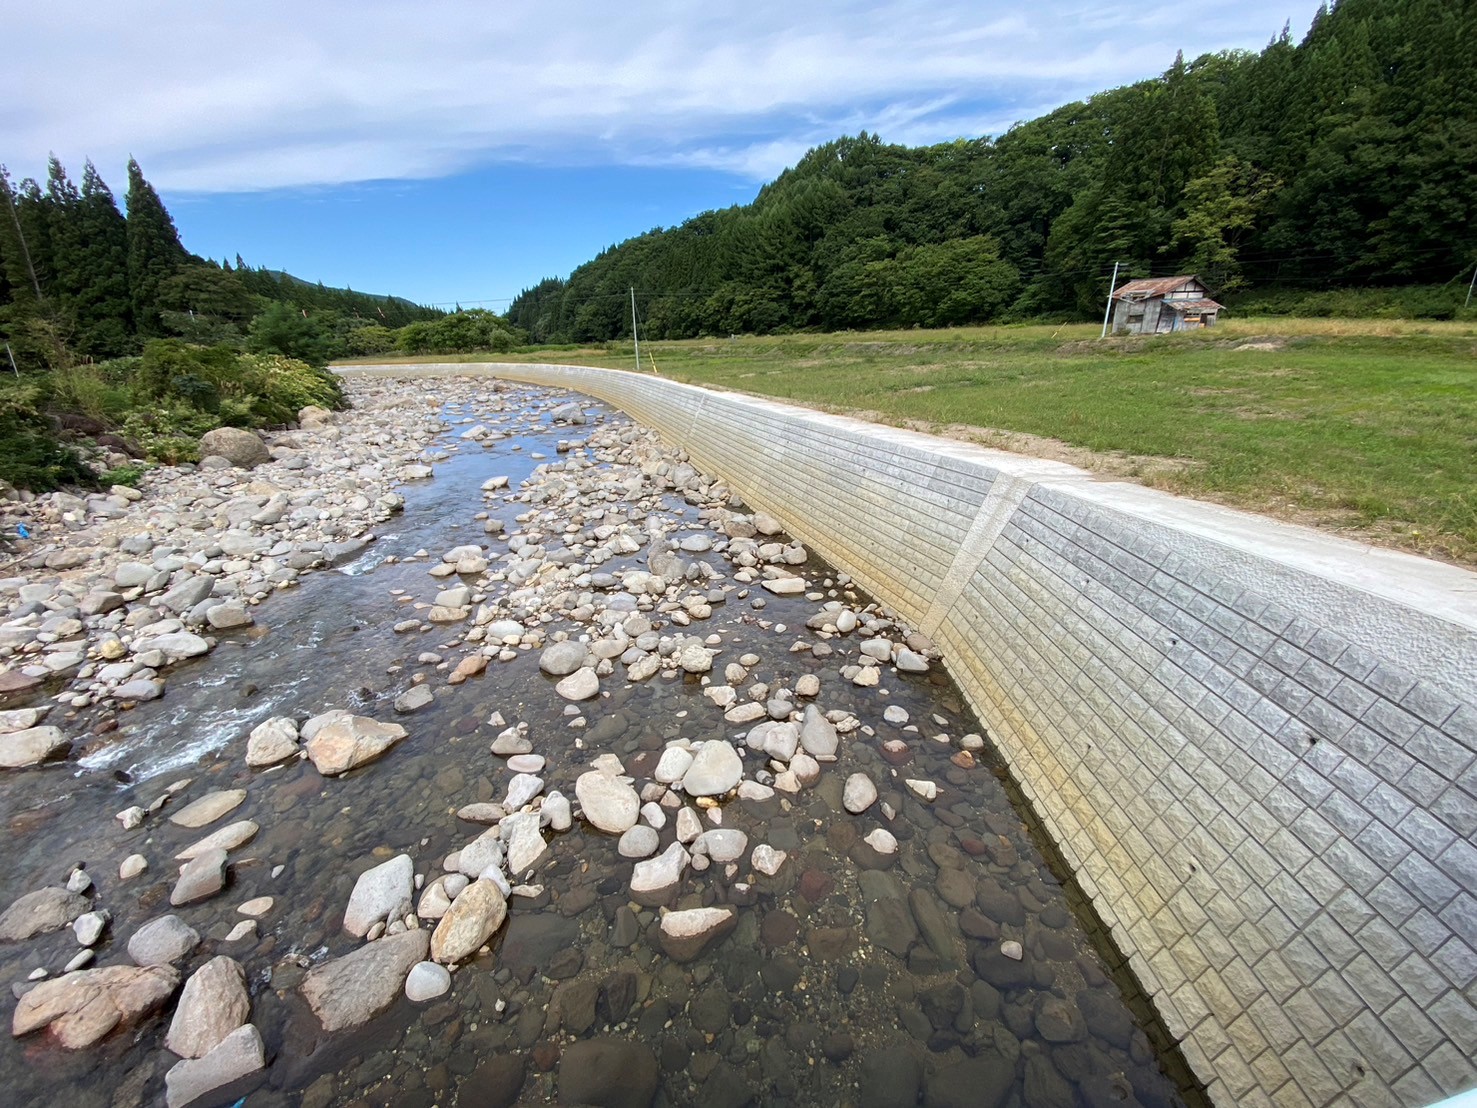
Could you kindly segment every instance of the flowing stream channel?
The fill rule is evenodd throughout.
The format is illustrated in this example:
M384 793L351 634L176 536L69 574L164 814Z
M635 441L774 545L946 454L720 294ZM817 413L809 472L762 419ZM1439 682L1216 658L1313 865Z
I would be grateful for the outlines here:
M352 563L309 575L257 609L257 625L172 671L167 696L123 714L120 729L89 744L77 761L0 776L0 812L7 830L0 905L85 863L112 918L96 964L127 963L126 941L145 921L174 910L205 940L180 967L187 973L222 952L243 964L269 1065L199 1104L419 1105L561 1102L561 1057L580 1039L634 1043L654 1061L654 1104L744 1105L979 1104L1040 1106L1185 1103L1122 988L1061 868L1044 854L988 745L962 758L958 738L985 732L939 664L920 674L884 667L877 687L856 686L838 671L858 658L858 636L825 635L806 627L827 599L861 610L869 603L841 574L814 559L799 567L812 592L786 597L738 584L720 553L698 555L713 567L711 616L672 631L719 638L711 676L666 672L632 683L618 661L593 701L567 703L529 648L458 685L446 684L467 626L394 633L412 599L426 603L446 584L427 574L446 549L479 542L495 560L524 528L519 490L539 466L574 459L608 465L582 441L590 432L630 427L625 416L588 401L588 427L552 426L548 411L569 397L528 387L498 390L500 412L479 406L491 382L447 402L434 478L402 487L407 506ZM741 864L686 872L672 906L730 905L739 911L733 932L687 964L668 958L657 934L662 910L631 902L632 861L583 819L556 835L532 879L543 892L514 898L489 951L456 968L450 992L426 1004L404 999L359 1028L325 1034L298 989L309 968L361 946L340 925L358 874L403 852L429 884L448 856L484 830L455 816L463 805L502 800L512 774L488 746L506 724L526 724L546 788L574 797L574 781L599 754L615 754L641 789L671 739L744 739L703 691L745 654L748 688L793 689L805 674L819 678L818 706L857 720L815 784L762 801L726 799L721 824L787 855L772 877ZM42 1035L0 1039L6 1103L98 1106L163 1103L169 1009L84 1051L66 1052ZM258 822L260 834L232 855L228 887L212 900L171 910L172 855L202 835L156 818L124 833L113 815L188 779L172 805L216 789L245 788L248 799L230 817ZM264 772L244 765L247 732L270 716L306 717L336 707L404 725L410 736L371 765L328 780L304 758ZM604 503L606 518L665 517L672 537L724 539L678 491L647 491L641 504ZM40 966L55 975L78 950L70 928L0 949L0 975L18 984ZM842 807L842 785L857 771L875 780L881 800L859 816ZM273 897L256 935L228 943L243 901ZM437 695L427 707L399 716L391 706L420 672ZM488 450L458 438L475 420L506 435ZM896 836L897 854L883 857L860 843L877 826ZM606 575L646 569L646 549L599 566ZM120 883L118 863L137 851L150 858L148 873ZM639 1098L644 1075L591 1075ZM494 474L510 478L506 492L487 498L480 486ZM932 802L906 788L906 777L937 783ZM555 617L542 630L589 633L582 624ZM506 524L501 536L485 533L482 511ZM507 583L478 583L493 604ZM672 820L659 833L663 850L677 833Z

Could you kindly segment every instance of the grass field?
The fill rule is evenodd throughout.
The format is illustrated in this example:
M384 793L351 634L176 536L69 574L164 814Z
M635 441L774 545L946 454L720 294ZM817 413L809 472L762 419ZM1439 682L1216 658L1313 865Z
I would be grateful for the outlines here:
M1253 319L1230 321L1200 334L1101 340L1094 325L997 327L949 330L757 337L642 343L643 363L672 379L758 394L1063 460L1186 495L1223 502L1468 565L1477 565L1477 324ZM634 364L628 343L591 347L539 348L502 356L443 360L561 362L627 368Z

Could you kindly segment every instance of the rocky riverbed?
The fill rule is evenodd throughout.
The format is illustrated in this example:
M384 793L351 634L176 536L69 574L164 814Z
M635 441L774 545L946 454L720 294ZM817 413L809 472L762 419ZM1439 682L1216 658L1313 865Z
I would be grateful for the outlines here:
M767 518L624 417L568 396L471 377L351 376L352 410L274 437L260 466L155 471L138 491L24 504L38 541L2 580L0 794L13 857L0 880L0 968L16 999L3 1067L17 1097L82 1105L285 1104L1173 1104L1178 1097L1009 800L988 743L924 637L901 625Z

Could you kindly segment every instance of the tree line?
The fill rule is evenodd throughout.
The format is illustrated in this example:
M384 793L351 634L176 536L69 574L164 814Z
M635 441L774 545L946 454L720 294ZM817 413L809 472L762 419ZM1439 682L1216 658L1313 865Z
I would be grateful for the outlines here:
M1221 295L1393 285L1447 286L1430 298L1428 314L1450 314L1462 304L1455 282L1477 262L1477 0L1345 0L1321 9L1300 43L1285 28L1261 52L1232 51L1182 59L1157 77L1066 105L999 135L908 149L865 133L816 147L746 204L706 213L616 244L571 273L524 290L508 309L508 320L540 343L601 341L631 334L628 288L635 288L645 332L657 337L792 330L930 326L1100 313L1113 263L1132 277L1195 271Z
M282 272L250 267L240 257L218 263L189 253L181 243L174 221L136 161L129 160L125 215L94 165L88 161L78 188L57 158L50 158L46 184L27 178L15 183L0 165L0 335L23 371L54 370L77 360L99 361L139 353L149 340L174 337L193 343L290 354L318 364L366 345L393 347L396 329L415 323L434 323L446 313L393 296L378 296L306 282Z

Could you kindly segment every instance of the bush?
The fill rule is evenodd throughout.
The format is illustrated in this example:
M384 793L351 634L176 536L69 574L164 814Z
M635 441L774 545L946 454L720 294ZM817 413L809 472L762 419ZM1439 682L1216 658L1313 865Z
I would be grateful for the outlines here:
M107 470L99 476L100 484L110 487L116 485L136 488L145 474L151 467L143 463L130 463Z
M64 484L94 486L97 480L76 452L59 441L56 428L40 409L41 391L32 384L4 381L0 386L0 442L5 445L0 451L0 478L16 487L40 492L53 490Z
M1464 318L1463 303L1466 293L1466 285L1421 285L1391 288L1349 288L1313 291L1304 289L1271 287L1257 289L1227 298L1227 306L1242 314L1322 318L1385 318L1445 320Z
M450 314L434 321L415 322L400 328L397 338L401 350L408 355L469 353L482 351L505 352L517 345L517 338L498 315L481 308Z

